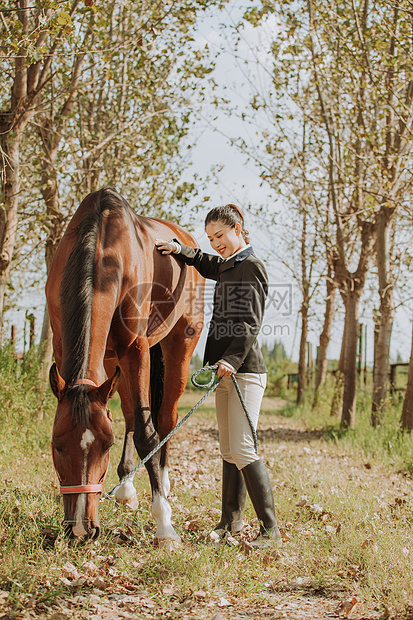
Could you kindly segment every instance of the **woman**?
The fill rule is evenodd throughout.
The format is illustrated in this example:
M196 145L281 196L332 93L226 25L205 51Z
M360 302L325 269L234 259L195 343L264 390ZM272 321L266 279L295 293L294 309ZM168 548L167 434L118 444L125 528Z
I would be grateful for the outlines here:
M234 372L255 429L266 384L266 367L256 338L261 326L268 287L268 277L264 266L254 254L244 227L244 218L237 205L229 204L212 209L206 216L205 229L212 248L221 256L211 255L183 245L177 240L156 242L157 249L164 254L173 253L187 264L195 267L203 277L216 280L213 314L209 329L204 357L204 364L218 364L216 375L222 379L216 391L216 411L219 433L220 450L223 459L222 510L221 520L212 533L213 539L223 538L228 531L237 532L243 528L243 516L247 489L260 523L260 532L251 545L259 548L274 544L281 545L281 537L276 521L272 488L266 467L255 451L252 433L230 375Z

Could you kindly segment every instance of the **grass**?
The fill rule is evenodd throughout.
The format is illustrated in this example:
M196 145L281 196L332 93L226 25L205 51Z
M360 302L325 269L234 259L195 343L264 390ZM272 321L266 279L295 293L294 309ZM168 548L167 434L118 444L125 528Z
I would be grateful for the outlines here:
M16 364L11 351L0 355L0 420L3 430L0 457L0 591L0 611L7 610L9 617L48 617L65 606L67 616L88 617L99 599L102 605L115 605L115 596L133 594L141 607L133 609L134 617L208 618L225 606L256 609L255 618L281 600L299 608L303 596L318 596L321 604L355 595L368 609L380 614L386 607L393 617L400 617L411 604L413 553L412 530L411 469L413 450L411 437L398 432L400 407L390 406L380 429L369 427L369 402L364 396L359 398L356 431L341 432L339 422L328 414L328 387L314 412L307 402L300 408L287 402L278 410L271 399L265 399L259 433L260 452L270 471L274 487L277 516L286 542L280 556L266 552L246 555L241 545L212 547L205 537L219 518L220 470L213 406L210 401L193 415L171 446L171 477L175 482L171 496L174 523L184 542L177 552L153 545L154 526L150 514L150 486L144 471L135 478L140 507L133 513L109 500L101 505L100 515L103 531L99 540L79 547L64 539L61 523L63 514L50 455L50 438L55 404L53 396L38 387L35 359L23 367ZM117 400L112 405L115 440L106 489L117 483L116 466L121 452L123 425ZM184 396L180 410L181 418L202 394L191 391ZM252 536L258 525L252 508L248 503L246 536Z
M402 400L396 399L394 402L389 398L381 423L376 429L371 426L371 394L359 389L356 411L356 428L352 430L343 430L340 426L340 419L330 415L330 407L332 396L332 385L328 384L321 392L318 406L312 410L312 391L308 390L303 405L297 406L294 402L294 393L287 394L286 404L279 412L283 417L301 419L309 427L315 429L322 429L331 440L339 443L342 449L362 453L368 458L407 473L412 471L413 457L413 444L411 436L407 433L402 431L399 423L402 410Z

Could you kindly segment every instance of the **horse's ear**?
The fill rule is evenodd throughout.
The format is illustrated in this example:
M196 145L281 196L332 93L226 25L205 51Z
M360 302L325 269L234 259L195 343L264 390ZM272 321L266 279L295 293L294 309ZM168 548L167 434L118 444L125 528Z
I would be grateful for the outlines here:
M114 375L110 378L105 381L98 389L99 399L102 403L106 405L109 399L112 397L116 390L120 379L121 371L117 365Z
M50 383L52 390L59 402L62 399L66 390L66 384L64 380L59 373L57 367L56 363L53 363L50 369L49 376Z

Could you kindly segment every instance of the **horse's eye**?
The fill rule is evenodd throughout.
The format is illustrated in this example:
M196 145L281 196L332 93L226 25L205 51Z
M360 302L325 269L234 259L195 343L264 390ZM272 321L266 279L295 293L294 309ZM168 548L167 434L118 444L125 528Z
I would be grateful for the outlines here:
M114 439L112 438L104 442L102 447L103 447L104 452L107 452L112 447L114 443Z
M63 448L55 446L54 445L54 449L57 453L61 454L63 452Z

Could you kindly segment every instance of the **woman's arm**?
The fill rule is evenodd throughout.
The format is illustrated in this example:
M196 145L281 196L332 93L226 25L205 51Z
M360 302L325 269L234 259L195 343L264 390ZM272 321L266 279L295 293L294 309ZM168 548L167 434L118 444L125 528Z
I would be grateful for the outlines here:
M177 238L170 241L155 240L155 244L158 250L162 252L162 254L169 254L174 253L179 259L184 261L186 264L194 266L203 277L214 280L217 280L218 276L218 268L222 261L221 257L216 256L205 253L199 248L192 248L183 244Z

